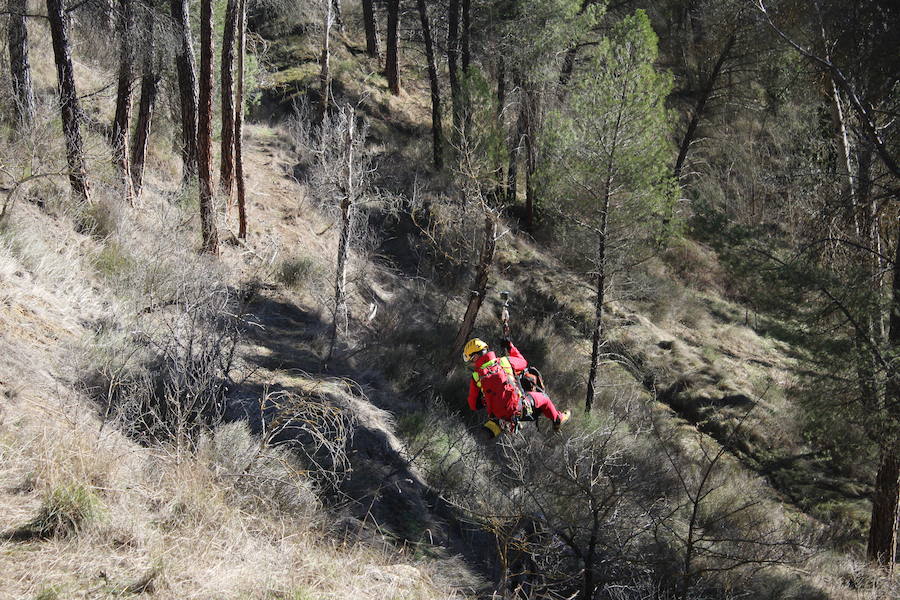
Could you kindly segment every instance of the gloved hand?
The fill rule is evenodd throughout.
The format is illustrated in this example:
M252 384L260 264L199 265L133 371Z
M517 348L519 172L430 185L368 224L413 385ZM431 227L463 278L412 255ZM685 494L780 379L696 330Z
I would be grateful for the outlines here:
M503 338L501 341L501 346L505 353L509 355L512 345L512 341L508 338Z

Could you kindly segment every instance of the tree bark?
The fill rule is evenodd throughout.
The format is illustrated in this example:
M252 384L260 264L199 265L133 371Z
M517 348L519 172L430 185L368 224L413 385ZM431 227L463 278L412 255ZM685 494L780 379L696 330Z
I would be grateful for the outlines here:
M342 34L344 31L344 25L342 15L342 9L341 0L332 0L331 5L332 3L331 9L333 12L334 20L338 27L338 29Z
M238 239L246 239L247 233L246 196L245 181L243 165L243 126L244 104L244 68L246 37L247 0L239 0L238 38L236 104L235 127L235 172L237 187L237 200L239 224Z
M458 71L458 66L460 47L459 32L460 0L450 0L448 12L447 59L450 85L453 129L452 135L453 139L457 140L462 129L462 97Z
M513 205L517 202L518 184L518 162L520 151L526 135L526 119L524 101L521 101L515 131L510 143L508 160L507 181L507 203Z
M425 0L417 0L417 4L420 15L427 60L431 92L433 147L433 158L435 169L443 169L443 150L440 90L430 25Z
M399 12L399 0L387 0L387 40L385 73L391 93L395 95L400 95L400 77L399 66L398 35L400 15Z
M346 193L341 202L341 229L338 246L337 267L335 286L334 313L332 323L329 352L325 362L325 367L332 360L337 341L339 329L346 330L348 323L346 301L346 270L354 205L354 188L353 151L355 131L355 121L352 114L348 120L348 126L346 136Z
M379 58L379 40L377 22L377 16L375 0L362 0L363 19L367 45L367 53L371 58Z
M8 45L13 96L15 101L18 121L22 126L28 127L33 123L36 109L35 98L28 54L28 36L25 16L27 11L26 0L9 0L8 5L9 14L8 35Z
M182 181L185 185L197 175L197 122L198 114L197 81L195 69L195 61L189 17L189 0L170 0L171 14L179 40L175 62L177 68L182 131L182 144L181 151L183 163Z
M90 186L87 178L82 137L80 131L81 112L76 89L73 65L70 52L68 37L68 19L64 12L63 0L47 0L47 8L57 73L58 91L60 100L61 116L66 148L66 154L70 185L75 196L84 201L90 201Z
M448 362L447 374L449 374L458 362L465 343L469 338L473 329L475 321L485 296L491 267L493 263L496 246L496 221L492 212L485 207L484 214L485 219L482 250L480 256L474 284L470 296L467 308L460 327L451 346Z
M537 188L535 184L535 176L537 168L537 154L538 150L537 143L538 117L540 109L536 94L525 88L523 92L523 108L525 119L526 176L525 221L526 229L532 229L534 224L534 207L536 203Z
M218 254L218 238L213 205L213 192L211 168L212 85L212 0L201 0L200 19L200 42L201 46L198 117L198 170L199 200L202 236L202 251L211 254Z
M145 32L143 36L145 46L141 80L141 90L136 128L132 145L131 162L131 178L135 195L139 197L142 190L146 153L148 145L159 84L160 76L155 63L155 18L153 11L147 10L146 16Z
M471 0L461 0L462 4L461 8L462 24L462 34L460 47L461 53L461 65L464 78L467 73L471 63L471 54L470 50L471 34Z
M234 185L235 106L234 101L234 51L237 17L237 6L238 0L227 0L223 33L220 67L221 115L220 164L220 174L219 187L225 199L226 205L230 206Z
M134 19L133 0L120 0L119 28L120 44L119 69L118 78L116 108L112 130L113 163L118 169L125 199L131 204L134 199L134 188L132 184L129 156L129 135L130 119L134 82L134 48L132 42L134 31Z
M900 455L896 443L887 443L883 448L875 483L875 488L872 499L872 509L867 552L868 559L884 567L889 573L893 573L896 557L896 550L898 538L898 496L900 496Z
M887 439L882 442L880 463L876 477L872 501L872 509L867 550L868 558L885 568L888 572L893 573L898 539L898 518L900 518L900 443L897 438L897 427L888 425ZM900 345L900 241L898 241L895 250L888 339L890 351L895 352ZM890 373L886 385L886 420L888 424L900 423L900 380L896 373Z

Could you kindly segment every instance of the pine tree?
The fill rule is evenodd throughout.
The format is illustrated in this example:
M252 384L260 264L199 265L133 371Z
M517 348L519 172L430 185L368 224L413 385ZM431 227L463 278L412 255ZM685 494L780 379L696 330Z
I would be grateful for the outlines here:
M603 318L611 254L626 252L621 241L654 240L657 234L655 225L663 220L651 218L673 199L673 190L666 167L668 126L664 103L671 86L670 77L654 68L657 52L657 40L645 12L639 11L615 26L594 51L586 68L574 78L567 104L548 116L543 175L549 192L566 216L591 233L595 246L592 262L595 289L594 324L586 406L589 411L593 402L601 348L604 342ZM640 233L642 225L649 229Z

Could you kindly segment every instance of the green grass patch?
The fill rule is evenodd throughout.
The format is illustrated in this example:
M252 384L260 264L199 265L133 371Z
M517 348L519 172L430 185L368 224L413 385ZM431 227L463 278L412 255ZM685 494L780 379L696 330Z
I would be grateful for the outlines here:
M19 539L28 538L42 538L65 537L77 534L85 525L100 519L103 511L102 502L93 490L86 486L78 484L56 487L45 495L41 508L37 516L11 536Z
M108 242L94 259L93 264L94 269L103 277L110 280L115 279L134 268L135 262L129 252L119 243L112 240Z

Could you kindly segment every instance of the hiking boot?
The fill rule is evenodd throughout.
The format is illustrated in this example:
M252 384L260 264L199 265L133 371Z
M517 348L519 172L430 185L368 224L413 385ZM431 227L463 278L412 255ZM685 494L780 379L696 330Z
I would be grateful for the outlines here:
M571 410L566 410L560 413L553 425L554 432L558 432L563 424L569 420L571 416Z

